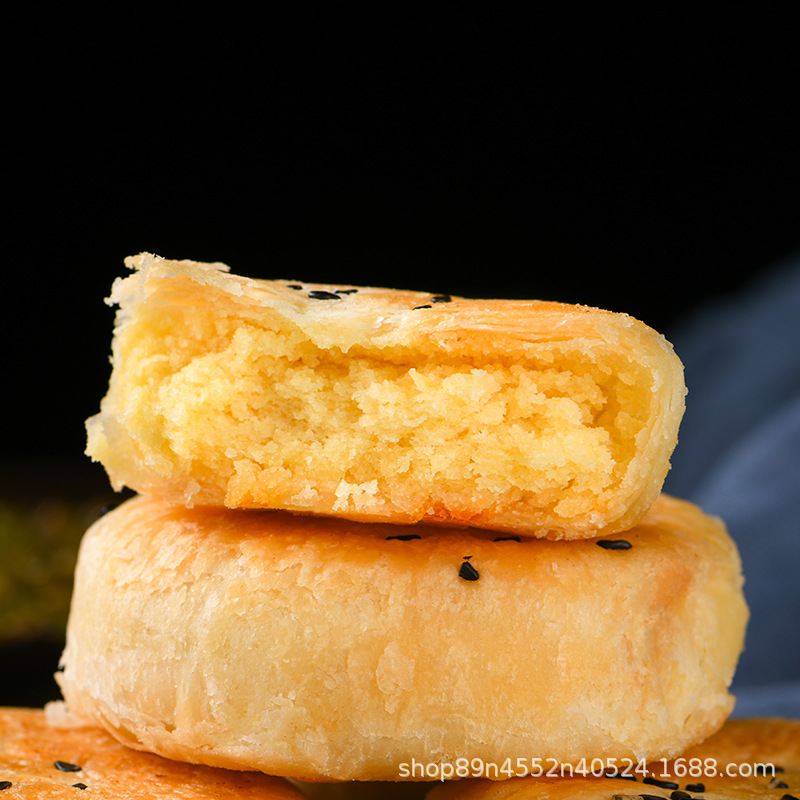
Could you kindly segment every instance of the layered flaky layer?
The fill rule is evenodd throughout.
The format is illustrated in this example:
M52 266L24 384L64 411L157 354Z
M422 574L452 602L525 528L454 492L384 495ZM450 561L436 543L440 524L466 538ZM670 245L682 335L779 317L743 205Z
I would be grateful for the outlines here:
M674 756L720 727L733 707L728 689L742 645L746 615L738 555L722 524L688 503L661 496L640 524L620 537L567 542L437 526L368 524L278 512L175 507L152 497L136 497L99 520L87 533L81 548L60 683L70 709L107 727L122 742L169 757L219 766L256 769L302 779L402 780L404 765L476 758L488 762L537 756L573 762L583 757L657 758Z
M127 260L136 272L115 284L111 300L119 305L110 386L99 414L88 421L88 453L105 466L114 484L158 495L180 504L279 509L395 523L435 522L510 530L554 538L582 538L625 529L636 523L659 494L677 438L685 391L681 363L663 337L626 315L558 303L464 299L366 287L344 287L251 280L228 274L220 266L142 256Z
M96 800L165 800L169 798L192 800L304 800L304 795L287 780L266 775L215 769L173 761L125 747L101 728L86 724L64 711L60 704L53 704L46 709L0 708L0 791L4 800L71 800L84 797Z

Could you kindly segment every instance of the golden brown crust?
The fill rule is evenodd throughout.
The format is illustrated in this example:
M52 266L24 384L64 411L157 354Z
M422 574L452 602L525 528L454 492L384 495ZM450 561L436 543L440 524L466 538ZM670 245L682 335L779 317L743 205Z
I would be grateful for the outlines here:
M161 800L165 798L230 800L303 800L304 795L287 780L261 774L223 770L171 761L125 747L104 730L83 723L62 713L47 713L42 709L0 708L0 787L2 800L27 800L92 798L96 800Z
M638 800L643 797L652 798L723 800L748 800L794 798L800 797L800 720L774 719L729 720L720 731L702 743L691 748L672 762L647 764L640 770L619 764L631 779L599 777L604 766L598 762L595 777L559 777L560 770L546 764L544 769L553 771L553 776L514 778L507 780L466 779L435 787L427 796L427 800L559 800Z
M88 453L105 466L115 486L159 495L179 504L281 509L368 521L445 523L524 532L552 538L583 538L623 530L636 523L661 491L684 408L683 368L666 339L627 315L551 302L453 299L439 303L429 294L368 287L345 287L247 279L226 273L221 265L169 261L145 254L126 260L135 273L116 282L110 300L119 305L110 386L99 414L88 421ZM315 293L335 291L337 299L315 299Z
M538 755L570 761L586 756L670 757L719 728L733 704L727 690L741 649L746 615L738 555L722 524L688 503L661 496L641 524L624 535L630 550L605 549L592 540L562 542L520 537L518 542L484 530L369 524L277 512L175 507L150 497L136 497L101 519L88 531L81 548L60 683L71 710L100 722L124 741L171 757L221 766L254 768L299 779L399 779L403 763L478 758L488 761Z

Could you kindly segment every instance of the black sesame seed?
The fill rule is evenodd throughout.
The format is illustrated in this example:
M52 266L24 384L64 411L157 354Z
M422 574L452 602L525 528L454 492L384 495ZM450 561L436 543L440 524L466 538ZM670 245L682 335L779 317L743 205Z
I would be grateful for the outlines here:
M11 781L3 780L4 781L0 781L0 792L9 788L13 785Z
M512 541L521 542L521 538L517 536L508 536L506 537L499 537L494 539L493 542L508 541Z
M699 793L705 792L705 785L702 783L697 783L693 784L687 784L685 788L686 792Z
M289 284L288 283L287 288L298 291L303 289L303 286L300 284Z
M341 299L339 295L335 293L321 290L313 290L308 293L308 297L312 299L333 300L339 300Z
M74 772L81 771L82 767L69 762L61 761L55 761L54 764L55 768L61 771L68 772Z
M73 788L76 788L84 790L88 788L87 784L80 782L72 785Z
M599 540L595 543L604 549L613 550L627 550L632 548L632 544L626 540L619 539L617 540Z
M438 294L440 295L435 295L431 297L431 301L435 303L444 303L451 302L452 298L448 295L444 294Z
M691 795L684 791L676 790L670 794L671 800L692 800Z
M784 768L780 766L774 766L773 764L773 771L776 773L781 773L785 772L785 768Z
M423 309L432 308L432 306L428 304L417 306L412 309L412 310L416 310Z
M772 778L769 783L768 788L773 789L785 789L789 788L788 784L781 780L777 778Z
M475 567L465 560L461 565L458 576L467 581L474 581L478 580L480 576Z
M347 289L337 289L337 294L353 294L358 292L358 288L351 288Z
M675 790L679 789L678 783L670 781L660 780L653 777L647 777L643 778L643 783L656 786L664 789Z
M386 537L386 540L395 540L408 541L417 539L421 539L421 536L416 534L407 534L403 535L394 535Z
M798 798L793 795L791 795L787 793L781 796L780 800L798 800Z

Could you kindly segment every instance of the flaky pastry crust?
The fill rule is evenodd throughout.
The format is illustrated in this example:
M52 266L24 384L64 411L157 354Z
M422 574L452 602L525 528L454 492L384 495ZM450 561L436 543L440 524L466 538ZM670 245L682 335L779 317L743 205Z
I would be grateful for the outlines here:
M0 796L5 800L75 800L82 797L97 800L165 800L170 797L189 800L304 800L304 795L288 781L258 773L223 770L172 761L125 747L100 727L84 724L53 704L46 709L0 708Z
M87 533L80 549L62 673L56 675L71 711L103 725L125 743L170 757L218 766L252 768L304 780L400 780L404 763L479 758L488 761L537 755L572 761L585 757L670 757L719 728L734 704L728 689L742 645L747 612L737 551L721 523L690 504L662 495L637 527L615 539L560 542L470 529L361 523L277 512L178 507L141 495L102 517Z
M440 785L428 793L426 800L655 800L662 798L676 800L791 800L800 796L800 720L768 718L729 720L721 730L702 743L690 748L674 761L650 764L641 772L632 771L627 773L631 779L600 777L601 765L597 766L598 777L560 776L515 778L505 781L471 779ZM619 764L623 772L628 767Z
M405 524L421 521L508 530L552 538L584 538L624 530L638 522L661 491L683 412L685 388L681 363L664 337L627 315L553 302L467 299L370 287L331 286L248 279L227 273L224 265L168 260L146 254L126 259L134 274L115 282L110 301L119 306L113 345L113 372L100 412L88 421L87 454L104 465L114 485L159 495L179 504L278 509Z

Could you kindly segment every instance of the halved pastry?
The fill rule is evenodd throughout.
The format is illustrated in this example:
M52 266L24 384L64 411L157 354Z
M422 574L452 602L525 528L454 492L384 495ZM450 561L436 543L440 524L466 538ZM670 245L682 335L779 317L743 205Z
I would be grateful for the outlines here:
M624 530L636 523L659 494L677 438L685 394L682 366L667 340L628 315L552 302L468 299L388 289L247 279L226 273L224 265L166 260L146 254L126 260L135 273L115 283L110 301L118 305L110 385L99 414L88 421L88 454L103 464L116 488L125 485L181 504L280 509L370 521L443 523L528 532L551 538L580 538Z

